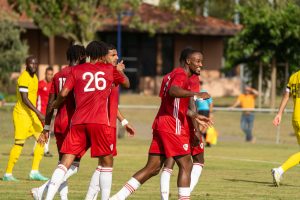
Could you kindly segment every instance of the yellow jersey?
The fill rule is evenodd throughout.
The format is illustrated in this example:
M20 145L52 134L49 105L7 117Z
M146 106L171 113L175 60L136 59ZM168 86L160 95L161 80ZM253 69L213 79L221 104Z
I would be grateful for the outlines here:
M33 105L36 106L37 97L38 83L38 79L35 73L33 77L28 74L30 73L25 70L25 71L21 73L20 77L18 79L16 89L17 98L17 102L14 108L14 111L21 114L27 114L31 115L36 113L28 107L23 103L22 98L20 92L27 92L28 94L28 98Z
M292 96L294 102L294 106L293 119L295 121L300 121L300 70L292 75L291 76L287 85L287 90L290 94L290 96Z
M255 108L255 95L251 94L242 94L240 95L239 95L238 99L240 102L241 108L245 109L249 109L250 110Z

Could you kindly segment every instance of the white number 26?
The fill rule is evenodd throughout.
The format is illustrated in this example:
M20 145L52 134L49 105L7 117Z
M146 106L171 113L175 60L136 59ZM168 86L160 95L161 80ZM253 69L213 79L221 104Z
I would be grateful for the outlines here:
M106 81L103 77L99 77L105 75L105 73L101 71L100 71L94 74L90 72L85 72L82 77L84 81L85 80L88 79L88 82L84 88L84 92L91 92L96 90L104 90L106 87ZM94 80L95 82L95 88L91 86L91 85Z

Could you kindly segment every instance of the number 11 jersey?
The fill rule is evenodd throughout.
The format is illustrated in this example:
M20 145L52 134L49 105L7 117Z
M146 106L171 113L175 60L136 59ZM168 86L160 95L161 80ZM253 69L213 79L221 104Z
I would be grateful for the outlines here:
M99 124L110 125L110 122L108 112L108 98L111 92L112 84L123 84L125 81L125 77L118 72L115 67L110 64L99 63L95 64L85 63L72 68L70 75L67 78L64 88L66 88L73 91L75 99L75 103L76 107L75 112L71 120L71 125L80 124Z

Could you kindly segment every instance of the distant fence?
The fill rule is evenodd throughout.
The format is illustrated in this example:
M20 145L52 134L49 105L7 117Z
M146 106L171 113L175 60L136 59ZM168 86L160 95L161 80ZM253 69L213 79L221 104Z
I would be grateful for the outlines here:
M158 110L159 106L155 105L119 105L119 108L126 109L143 109L154 110ZM220 107L214 107L213 110L216 111L221 111L234 112L238 112L245 111L245 109L239 108ZM274 113L278 111L278 109L264 108L256 108L250 111L254 112L269 113ZM276 130L276 144L279 144L280 142L280 126L278 126ZM4 106L10 107L15 105L15 103L5 103ZM284 113L291 113L294 111L291 109L285 109Z

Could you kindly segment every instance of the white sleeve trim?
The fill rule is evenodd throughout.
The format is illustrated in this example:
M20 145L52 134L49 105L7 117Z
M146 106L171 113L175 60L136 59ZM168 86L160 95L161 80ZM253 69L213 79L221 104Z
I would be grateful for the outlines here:
M28 88L19 88L19 91L22 92L28 92Z
M290 93L290 89L288 88L286 88L286 92Z

